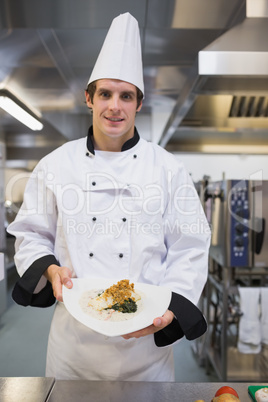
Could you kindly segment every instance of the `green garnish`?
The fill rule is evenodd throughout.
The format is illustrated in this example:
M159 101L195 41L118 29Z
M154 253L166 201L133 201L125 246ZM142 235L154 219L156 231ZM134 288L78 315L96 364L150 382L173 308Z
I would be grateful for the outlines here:
M130 298L126 300L121 304L117 303L112 306L111 308L117 311L124 313L133 313L137 311L137 305L135 301L132 299ZM109 309L108 307L107 309Z

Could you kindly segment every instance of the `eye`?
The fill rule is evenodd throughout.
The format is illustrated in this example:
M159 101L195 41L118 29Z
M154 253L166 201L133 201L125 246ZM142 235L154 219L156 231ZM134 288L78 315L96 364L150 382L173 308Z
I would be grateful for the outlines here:
M130 93L123 93L122 95L122 99L127 100L132 100L133 99L133 95Z
M107 92L104 91L100 93L100 96L104 98L107 98L111 95Z

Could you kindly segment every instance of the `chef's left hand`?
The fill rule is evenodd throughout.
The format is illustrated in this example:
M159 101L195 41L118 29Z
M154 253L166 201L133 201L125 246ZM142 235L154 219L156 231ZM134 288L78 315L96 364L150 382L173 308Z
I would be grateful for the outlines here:
M167 310L165 314L161 317L155 318L152 325L149 326L145 328L128 334L122 336L124 339L137 338L153 334L161 330L167 326L173 321L174 315L172 311L168 310Z

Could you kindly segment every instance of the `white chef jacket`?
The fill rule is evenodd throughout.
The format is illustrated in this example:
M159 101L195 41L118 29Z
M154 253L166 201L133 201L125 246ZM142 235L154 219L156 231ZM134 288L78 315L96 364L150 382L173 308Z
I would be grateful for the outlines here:
M207 277L207 266L210 231L196 191L189 175L182 164L172 155L157 145L141 140L136 130L133 138L126 143L120 152L94 151L91 139L92 133L91 127L88 137L66 143L40 161L29 180L25 191L23 204L14 222L9 226L8 231L16 237L16 249L15 262L21 279L13 292L14 298L18 303L40 306L51 305L54 301L50 286L43 275L46 268L53 263L71 268L73 277L102 277L116 279L128 278L132 281L164 286L171 289L174 296L170 308L178 319L165 331L139 339L108 338L93 332L72 318L62 303L57 303L51 326L47 358L47 375L65 379L79 378L108 380L113 379L160 381L172 381L174 377L172 350L168 347L156 347L169 345L185 334L190 340L204 332L204 319L197 314L196 319L191 321L197 310L194 306L198 301ZM185 314L188 304L195 309L194 313ZM176 333L176 325L180 334Z

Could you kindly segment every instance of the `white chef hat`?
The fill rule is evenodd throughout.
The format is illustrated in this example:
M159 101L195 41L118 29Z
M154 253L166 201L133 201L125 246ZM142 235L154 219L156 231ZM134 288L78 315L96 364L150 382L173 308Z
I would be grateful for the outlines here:
M138 22L131 14L127 12L118 16L113 20L105 39L99 55L96 62L91 75L87 84L99 79L116 79L128 82L136 86L144 93L143 71L140 36Z

